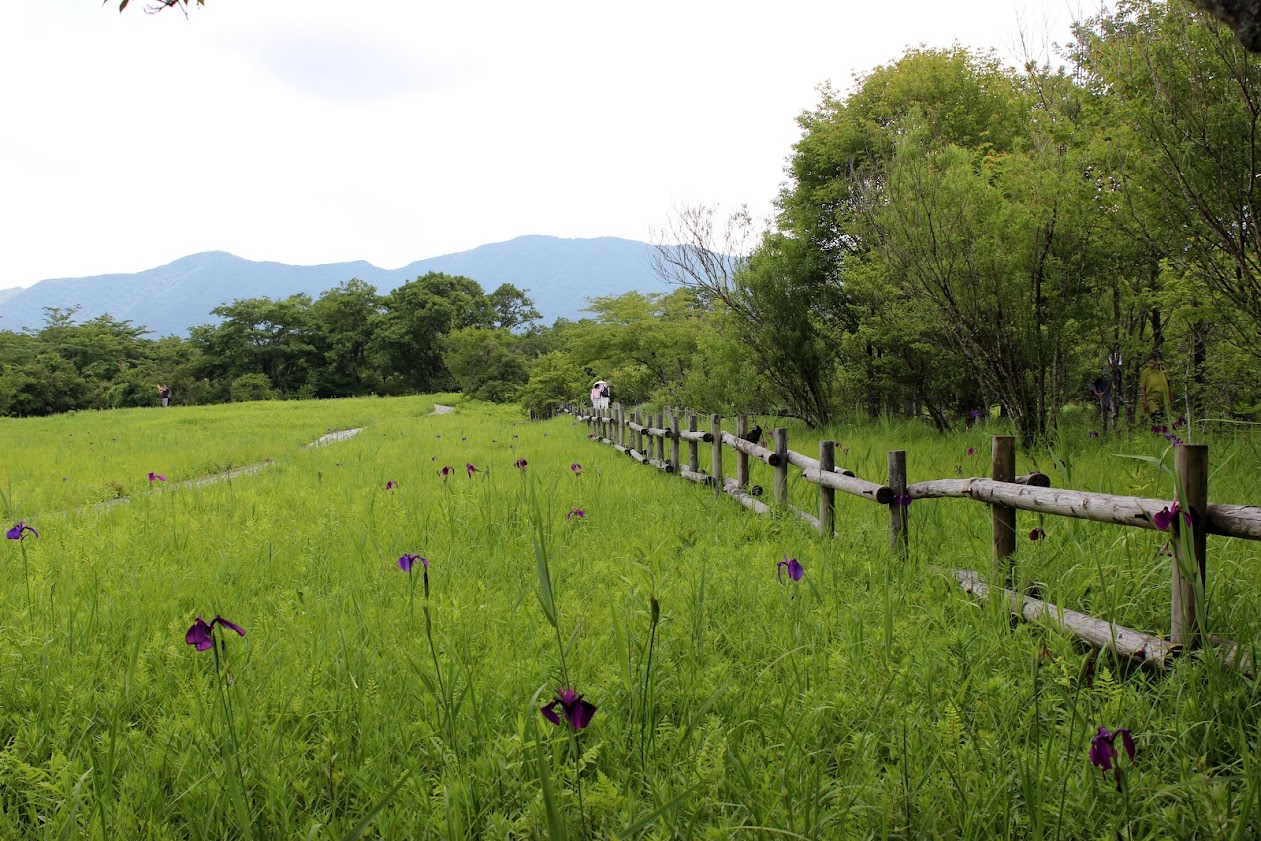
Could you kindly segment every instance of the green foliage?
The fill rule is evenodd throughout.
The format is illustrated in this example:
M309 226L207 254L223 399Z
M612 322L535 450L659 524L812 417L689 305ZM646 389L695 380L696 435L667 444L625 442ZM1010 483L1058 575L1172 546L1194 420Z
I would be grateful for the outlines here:
M531 417L549 417L557 412L564 403L579 405L586 399L590 383L586 372L568 355L560 351L553 351L536 358L531 365L529 379L519 397L521 404Z
M505 329L494 330L476 327L466 327L451 332L444 338L442 355L444 362L463 394L475 399L501 403L515 400L529 379L528 365L517 347L515 337Z
M232 402L247 402L274 399L277 394L272 387L270 378L266 375L261 373L242 374L232 381L230 392Z

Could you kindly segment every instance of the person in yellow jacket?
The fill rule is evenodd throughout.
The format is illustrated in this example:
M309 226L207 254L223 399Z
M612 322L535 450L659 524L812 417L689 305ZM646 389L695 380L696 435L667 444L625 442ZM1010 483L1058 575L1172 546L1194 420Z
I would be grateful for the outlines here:
M1152 352L1140 377L1140 405L1143 411L1156 421L1170 416L1172 403L1169 377L1166 371L1161 367L1159 354Z

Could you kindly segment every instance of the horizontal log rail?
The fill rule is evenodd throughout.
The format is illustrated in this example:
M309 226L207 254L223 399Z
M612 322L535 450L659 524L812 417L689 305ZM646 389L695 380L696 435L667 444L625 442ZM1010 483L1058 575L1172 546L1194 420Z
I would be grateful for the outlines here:
M804 479L814 484L821 485L872 501L886 506L893 501L893 491L887 486L854 477L832 472L826 473L816 469L808 469L803 472Z
M775 452L743 439L724 431L722 435L722 441L729 446L752 457L760 460L772 467L776 467L780 465L779 457Z
M908 485L907 492L911 499L948 498L964 498L1040 513L1155 530L1154 515L1172 506L1171 500L1143 498L999 482L982 478L935 480ZM1261 541L1261 507L1239 505L1209 504L1207 532L1211 534Z
M965 591L984 601L996 594L1005 601L1011 613L1031 623L1047 625L1126 658L1135 660L1164 669L1180 647L1158 636L1134 630L1005 589L992 590L979 574L970 570L955 570L951 573Z
M822 470L821 462L818 460L797 452L790 450L788 452L788 461L790 465L798 467L804 470ZM832 472L849 477L855 477L856 474L852 471L841 467L835 467Z

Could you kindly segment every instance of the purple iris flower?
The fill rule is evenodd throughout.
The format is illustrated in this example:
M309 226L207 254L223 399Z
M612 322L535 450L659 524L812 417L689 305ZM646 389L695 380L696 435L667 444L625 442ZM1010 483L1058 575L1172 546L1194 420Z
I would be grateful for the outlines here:
M1045 538L1046 534L1043 528L1039 526L1030 531L1029 536L1029 541L1037 541Z
M575 507L565 514L565 518L567 521L573 518L581 519L585 518L585 511L581 508Z
M398 487L397 481L389 480L385 486L385 490L389 491L394 490Z
M970 417L974 420L979 419L981 415L980 409L973 409L970 413Z
M1135 746L1128 728L1120 728L1111 734L1106 727L1100 726L1096 735L1092 738L1089 753L1090 762L1101 770L1105 776L1108 770L1114 770L1118 791L1121 787L1119 763L1114 768L1114 762L1119 755L1114 743L1116 738L1120 737L1124 748L1131 762L1133 761L1136 753Z
M159 474L153 472L149 472L148 477L148 481L152 482L156 481L165 482L167 481L167 477L165 475Z
M428 567L428 559L416 554L404 554L398 558L398 565L401 570L410 573L417 562L421 563L426 571Z
M567 688L556 691L553 701L539 709L542 715L554 724L562 725L562 717L574 731L586 728L597 711L597 706L585 701L582 695L575 692L571 689Z
M39 534L36 529L26 524L25 521L20 521L5 533L8 540L24 540L24 532L29 532L38 538Z
M583 471L583 466L578 463L573 463L570 467L571 472L576 475L581 475Z
M1181 513L1184 522L1188 527L1193 524L1192 518L1190 513L1180 508L1180 505L1175 501L1171 506L1167 506L1152 516L1152 522L1158 530L1167 531L1174 522L1177 514Z
M514 462L514 466L522 470L526 468L528 464L527 460L523 458L519 458Z
M474 473L478 471L474 464L470 463L466 463L466 469L468 477L472 478Z
M590 433L587 435L588 439L593 440L597 438L597 437L594 433Z
M796 558L788 558L785 552L783 561L777 563L777 577L782 584L783 580L783 571L786 569L791 580L798 583L804 576L804 568Z
M1164 425L1153 425L1151 428L1151 433L1163 435L1169 432L1168 427Z
M912 503L912 499L906 492L901 494L895 494L892 499L890 504L897 506L908 507Z
M1089 437L1092 439L1096 439L1100 436L1099 435L1098 431L1093 430L1089 433Z
M442 468L438 471L445 481L454 471L453 467L447 465Z
M970 457L974 456L976 451L974 447L969 447L966 451L966 455Z
M193 646L199 651L204 651L212 648L214 639L213 630L216 625L222 625L242 636L246 634L245 630L237 624L217 615L210 623L206 623L200 614L186 633L186 643Z

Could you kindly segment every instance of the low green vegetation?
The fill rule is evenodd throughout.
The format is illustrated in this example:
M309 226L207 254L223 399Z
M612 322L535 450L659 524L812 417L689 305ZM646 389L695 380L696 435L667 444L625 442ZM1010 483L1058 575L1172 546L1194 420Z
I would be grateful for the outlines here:
M1253 837L1261 828L1257 685L1205 652L1182 658L1168 674L1142 671L1035 625L1013 625L1000 606L976 604L933 567L988 568L989 510L961 500L918 501L911 507L911 558L889 554L886 510L852 498L838 500L838 538L825 541L792 515L759 518L704 488L645 468L593 441L568 417L527 424L515 408L464 402L452 414L428 415L436 397L96 413L5 423L5 440L20 459L6 471L5 514L39 531L0 543L0 838L35 838L424 838ZM1017 573L1058 601L1150 631L1167 630L1169 564L1158 533L1047 519L1045 540L1021 543ZM947 437L891 420L872 426L790 430L792 449L814 454L820 435L838 440L838 459L863 476L881 478L887 449L907 449L911 480L984 473L991 421ZM1167 497L1171 483L1156 467L1117 454L1162 455L1165 439L1150 434L1104 443L1083 425L1053 448L1023 451L1019 468L1041 467L1059 486ZM1209 622L1211 631L1250 643L1258 638L1257 544L1210 539ZM94 482L118 481L133 497L130 505L86 508L42 488L59 482L69 437L95 440L112 428L127 451L90 468ZM1259 439L1238 427L1207 427L1214 501L1247 502ZM246 464L269 456L272 467L225 482L177 489L136 476L161 466ZM1098 728L1127 728L1137 750L1131 760L1119 735L1108 773L1090 763ZM364 432L331 445L301 449L331 427L365 426ZM813 508L811 488L794 479L792 501Z

